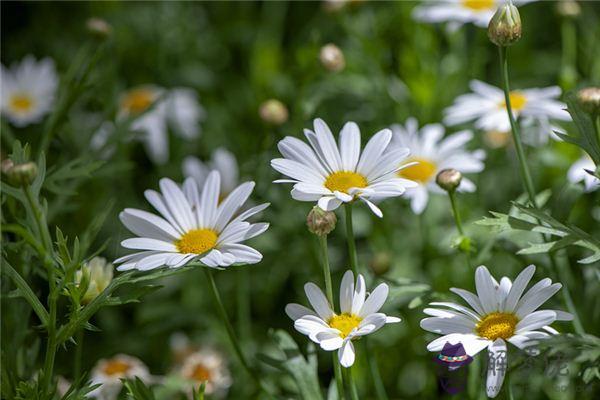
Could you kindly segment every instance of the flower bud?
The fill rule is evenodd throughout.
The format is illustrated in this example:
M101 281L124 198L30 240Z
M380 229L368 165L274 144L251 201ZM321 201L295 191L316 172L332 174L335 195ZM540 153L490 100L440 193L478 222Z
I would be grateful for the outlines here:
M490 21L488 28L488 36L491 41L498 46L503 47L509 46L517 42L521 37L522 26L520 16L517 8L510 1L504 5L498 8L498 9Z
M105 39L109 37L112 33L112 26L106 22L104 19L93 17L86 20L86 27L89 33L96 37L100 39Z
M579 103L584 110L589 113L593 115L600 115L600 87L589 87L580 90L577 94L577 98Z
M559 14L564 17L570 18L574 18L580 15L581 11L581 7L576 1L572 0L562 0L557 3L557 10Z
M308 230L312 233L319 236L324 236L328 234L335 229L337 218L334 212L330 211L326 211L322 210L319 206L314 206L307 216L307 222Z
M328 70L333 72L337 72L343 70L345 66L345 58L343 52L336 45L331 43L326 45L321 48L319 57L320 61L324 67Z
M456 190L460 184L462 179L462 174L458 171L454 169L450 168L451 169L445 169L439 172L436 177L436 183L443 189L449 192L452 192Z
M392 259L389 253L385 252L377 252L374 257L369 264L369 266L373 272L377 275L383 275L389 270L391 265Z
M10 160L6 160L2 162L2 171L8 178L9 183L15 186L25 187L30 185L35 179L37 177L38 171L37 165L33 162L28 162L21 164L15 164Z
M285 105L280 101L276 99L269 99L261 104L259 111L259 114L262 120L270 124L276 125L280 125L284 123L288 120L288 111Z
M82 304L87 304L95 298L109 285L113 278L113 264L106 261L106 259L101 257L95 257L85 264L84 264L80 270L76 271L75 280L78 287L83 281L87 281L87 288L81 299Z

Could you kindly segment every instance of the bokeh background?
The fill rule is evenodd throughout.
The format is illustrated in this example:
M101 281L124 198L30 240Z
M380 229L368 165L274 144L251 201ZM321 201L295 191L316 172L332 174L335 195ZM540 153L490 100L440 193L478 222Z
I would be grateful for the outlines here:
M488 41L485 30L468 24L453 32L440 25L417 23L410 16L416 2L352 2L334 11L323 2L68 2L2 2L1 62L6 66L28 54L53 58L61 76L81 52L106 46L86 88L77 99L49 148L48 163L57 165L82 156L105 162L83 183L51 193L50 225L59 225L70 238L80 234L109 203L114 206L99 235L98 244L109 242L101 254L111 260L124 253L118 243L129 235L116 216L125 206L150 210L142 191L157 187L161 176L182 180L181 160L190 154L206 160L219 145L236 154L242 178L257 182L252 201L272 203L261 219L271 223L270 229L252 243L265 257L259 265L234 268L217 274L217 281L247 354L268 353L275 348L269 330L286 329L304 349L308 340L296 332L283 310L287 302L306 302L301 285L310 280L321 283L317 241L305 229L305 218L312 205L291 200L288 186L271 184L278 176L268 162L278 156L276 142L287 135L300 137L315 117L325 118L335 132L349 119L360 124L364 142L374 132L414 115L421 123L441 122L442 112L458 95L468 92L468 81L478 79L500 86L496 47ZM384 219L377 219L364 208L355 206L360 265L371 270L369 281L386 280L393 285L386 313L402 316L403 323L381 329L371 340L390 398L436 398L443 395L436 382L435 367L425 346L431 336L418 327L426 301L448 297L448 287L473 288L473 271L466 268L463 256L450 243L457 236L447 198L434 195L424 215L415 216L403 198L383 202ZM143 298L142 302L103 310L91 321L100 330L86 333L83 366L90 369L98 359L122 352L139 356L157 376L168 372L172 359L168 343L174 332L184 332L198 344L210 343L233 355L210 298L202 270L157 281L163 288ZM563 70L563 18L556 11L556 2L535 2L521 7L523 39L511 49L511 77L514 87L543 87L560 84L564 90L600 82L600 2L580 2L582 12L574 21L577 35L575 80ZM195 89L206 112L200 138L190 142L171 135L169 164L155 167L131 132L122 132L110 157L90 149L90 140L103 121L115 121L120 92L147 82L168 87L186 86ZM478 131L472 147L487 149L486 171L472 178L479 188L476 193L459 196L460 210L478 250L475 260L488 266L496 276L514 276L532 261L544 269L545 257L518 256L516 243L474 222L494 211L507 212L522 190L512 146L490 147ZM537 188L553 190L549 204L555 218L566 220L595 235L600 234L599 194L583 194L581 188L566 181L566 170L581 154L575 146L552 141L544 147L527 149ZM574 299L587 331L598 335L600 324L597 267L577 265L584 252L576 248L560 254L562 266L569 264ZM515 376L517 398L581 398L574 383L562 393L554 388L555 379L539 368L529 375ZM337 229L330 237L330 254L335 288L348 265L342 215ZM269 98L277 98L289 108L289 121L276 127L261 120L258 109ZM340 72L328 72L319 61L319 49L327 43L336 43L343 51L347 66ZM234 382L228 398L251 398L251 383L231 357ZM87 33L85 22L90 17L104 18L112 27L112 37L102 41ZM372 398L362 346L358 347L357 375L363 398ZM296 390L289 378L264 366L270 377L292 399ZM318 354L321 385L327 386L331 377L331 357L323 352ZM14 133L21 142L39 143L39 127L32 126ZM56 372L70 377L72 354L61 350ZM558 329L569 333L573 328L564 322ZM552 301L555 308L563 308L557 295Z

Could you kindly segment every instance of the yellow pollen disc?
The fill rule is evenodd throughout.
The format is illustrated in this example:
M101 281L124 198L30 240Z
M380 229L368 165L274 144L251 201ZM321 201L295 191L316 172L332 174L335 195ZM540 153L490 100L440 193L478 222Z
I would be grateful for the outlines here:
M130 114L139 114L143 112L151 106L156 99L156 95L154 91L146 88L139 88L137 89L133 89L126 93L123 98L121 102L121 108L126 112Z
M197 230L192 230L184 234L180 239L175 242L176 247L180 253L201 254L215 247L218 237L217 233L210 229L195 229Z
M335 315L327 322L331 328L337 329L341 332L340 336L343 338L347 337L350 332L359 325L362 320L362 318L353 314L343 313L345 314Z
M462 3L463 7L473 10L477 11L481 11L491 9L494 7L494 0L462 0Z
M495 340L499 338L507 339L513 336L515 331L515 328L519 320L514 314L508 313L494 312L487 315L477 324L476 329L479 336L486 338L490 340Z
M189 378L199 382L202 382L209 381L211 377L211 373L210 370L200 363L199 365L195 366L189 377Z
M509 94L510 104L511 102L511 107L513 111L520 111L524 108L527 103L527 99L525 95L518 91L511 91ZM506 102L503 100L500 104L501 108L506 108Z
M126 374L130 370L131 366L126 362L119 360L112 360L107 362L103 369L104 373L109 376L114 376L116 375L121 376Z
M12 96L10 100L10 108L18 113L25 113L31 110L35 102L29 96L22 94L18 94Z
M407 159L407 163L412 162L418 162L418 164L407 167L402 169L397 173L400 177L419 182L424 183L428 182L435 174L437 168L436 164L427 159L419 158L412 158L408 160Z
M365 188L368 184L367 179L362 175L358 173L350 171L339 171L335 172L328 176L324 183L325 187L332 191L337 191L347 193L350 188Z

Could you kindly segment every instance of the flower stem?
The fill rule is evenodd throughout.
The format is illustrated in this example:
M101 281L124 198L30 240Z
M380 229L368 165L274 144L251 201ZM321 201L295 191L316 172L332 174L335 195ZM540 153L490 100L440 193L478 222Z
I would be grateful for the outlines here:
M457 229L461 237L465 237L465 235L462 224L461 218L459 212L455 195L457 194L452 190L447 192L450 200L452 211ZM470 257L470 246L465 252L467 267L471 268L472 265Z
M359 400L359 398L355 382L354 381L352 373L352 367L344 369L345 375L345 379L348 385L351 397L352 400Z
M82 328L77 332L76 337L76 346L74 360L74 381L76 382L80 379L81 371L82 357L83 351L84 329Z
M318 236L320 247L322 254L322 265L327 298L332 308L333 308L333 294L331 276L329 262L327 242L327 235ZM334 351L332 356L332 360L334 371L334 377L335 377L338 394L338 398L343 399L344 397L344 388L341 367Z
M531 176L525 157L525 156L519 130L513 115L510 97L510 91L508 71L508 56L506 47L499 46L500 66L501 70L506 107L511 127L511 131L518 157L521 176L530 201L533 206L537 208L534 185Z
M365 354L369 365L370 371L375 389L376 398L379 400L387 400L388 398L383 381L381 377L377 362L371 349L367 336L362 339L364 340Z
M244 355L237 339L232 325L228 317L227 313L223 304L211 270L208 268L203 268L210 287L212 296L223 323L225 325L230 341L234 348L236 354L240 363L246 371L252 378L260 389L270 396L270 392L266 388L262 381L248 363Z
M347 241L349 253L350 262L350 266L354 274L355 278L358 276L357 260L357 256L353 225L352 208L352 204L346 203L345 206L345 213L346 231Z

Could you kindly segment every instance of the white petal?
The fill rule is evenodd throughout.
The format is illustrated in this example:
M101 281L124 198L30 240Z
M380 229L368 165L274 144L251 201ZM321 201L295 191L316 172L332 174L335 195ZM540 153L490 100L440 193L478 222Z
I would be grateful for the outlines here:
M507 360L507 351L506 344L503 339L498 339L488 347L488 366L486 386L486 390L488 397L493 398L497 396L501 389L508 365Z
M485 266L480 266L476 269L475 278L477 293L484 311L487 313L498 311L499 305L496 290L493 279L491 275Z
M367 317L371 314L377 313L386 301L389 291L388 284L382 283L376 287L367 298L365 302L360 310L358 315L363 318Z
M326 321L330 319L334 314L330 305L326 297L318 286L311 282L308 282L304 287L307 298L313 308L322 319Z
M346 340L342 347L338 351L338 358L340 363L343 367L347 368L352 366L355 360L355 352L354 347L351 340Z
M517 330L514 332L518 334L526 331L530 331L538 329L550 324L556 320L556 312L549 310L541 310L529 314L519 321L515 329Z
M535 272L535 265L531 265L526 268L518 275L513 284L509 292L505 303L504 310L508 312L513 312L520 298L529 282L533 276Z
M342 165L343 169L347 171L355 171L359 159L361 142L360 131L356 123L352 122L347 122L342 129L340 133L340 149Z
M298 319L308 315L317 316L315 312L306 307L296 303L291 303L285 306L285 310L286 314L294 321Z
M466 290L457 288L450 288L450 292L451 291L456 294L463 298L473 309L476 312L480 315L484 315L486 314L483 309L478 297L474 294Z
M123 247L131 249L148 250L153 250L171 252L178 252L176 246L172 243L167 242L160 240L149 238L130 238L122 241L121 244Z
M350 269L344 273L340 286L340 309L342 313L352 313L352 304L354 292L354 276L352 271Z
M546 287L545 287L535 292L531 293L531 295L526 297L524 296L518 304L515 312L518 317L522 318L529 314L537 309L551 297L557 292L559 291L562 286L560 283L556 283Z
M355 291L353 296L352 305L352 314L358 315L364 303L366 294L366 287L364 278L360 273L358 275L355 287Z

